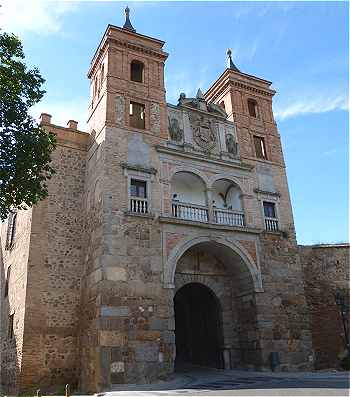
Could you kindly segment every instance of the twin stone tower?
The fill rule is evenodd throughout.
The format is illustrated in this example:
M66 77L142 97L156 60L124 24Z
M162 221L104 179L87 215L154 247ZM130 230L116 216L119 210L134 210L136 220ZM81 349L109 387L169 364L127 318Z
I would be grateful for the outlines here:
M282 370L308 369L312 367L312 342L290 200L280 138L273 115L271 82L242 72L234 64L228 51L228 66L204 94L199 90L195 99L181 94L177 105L166 104L163 68L168 55L163 50L164 41L137 33L131 25L127 9L127 19L123 28L109 25L95 53L88 73L91 89L87 132L79 131L76 122L71 119L65 128L51 124L51 115L41 114L41 125L47 130L56 133L58 143L52 159L56 173L49 183L49 197L31 209L19 211L2 226L2 342L2 380L8 392L23 392L38 388L49 391L67 383L85 392L94 392L109 389L113 384L150 382L189 365L229 368L270 369L271 357L277 357Z

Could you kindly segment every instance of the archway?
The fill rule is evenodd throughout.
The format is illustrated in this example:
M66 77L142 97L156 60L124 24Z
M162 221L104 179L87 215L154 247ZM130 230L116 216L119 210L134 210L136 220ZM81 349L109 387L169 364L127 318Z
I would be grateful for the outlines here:
M215 368L223 368L222 351L223 340L222 321L222 312L219 301L213 292L209 288L202 284L198 283L189 283L178 290L174 298L175 322L175 332L176 354L175 369L180 370L189 365L196 365Z
M175 370L187 369L180 365L188 364L227 369L259 365L260 359L259 346L256 342L259 337L257 327L257 308L255 302L255 291L261 291L261 279L258 271L244 250L230 244L227 240L203 237L186 242L174 257L176 265L169 269L169 275L173 274L175 293L174 303L175 307L175 341L177 353L175 364ZM207 329L198 325L210 323L214 327ZM197 353L200 347L204 345L203 352Z

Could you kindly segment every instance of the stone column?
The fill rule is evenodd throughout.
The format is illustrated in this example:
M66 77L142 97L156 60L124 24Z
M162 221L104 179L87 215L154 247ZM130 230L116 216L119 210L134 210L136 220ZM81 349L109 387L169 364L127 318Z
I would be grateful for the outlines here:
M212 224L215 220L213 203L212 200L213 202L212 196L213 198L212 189L207 188L206 191L207 202L208 210L208 221Z

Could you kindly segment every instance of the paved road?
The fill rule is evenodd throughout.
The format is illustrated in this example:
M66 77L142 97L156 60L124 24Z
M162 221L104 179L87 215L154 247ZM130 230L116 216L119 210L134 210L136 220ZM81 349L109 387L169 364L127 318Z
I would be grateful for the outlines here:
M208 395L225 396L312 396L349 396L349 374L344 372L320 372L298 373L269 373L245 371L198 370L176 375L167 382L162 382L152 385L119 385L114 387L114 391L105 393L105 397L120 396L167 396L171 395L176 396L190 396L197 395L204 396Z

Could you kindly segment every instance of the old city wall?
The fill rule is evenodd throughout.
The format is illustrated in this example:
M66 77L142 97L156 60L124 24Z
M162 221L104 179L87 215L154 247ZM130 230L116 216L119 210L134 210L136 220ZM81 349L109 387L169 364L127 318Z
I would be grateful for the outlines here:
M340 292L345 295L345 300L349 305L350 281L349 275L350 271L349 264L350 248L349 244L335 244L329 245L299 246L299 249L304 276L305 284L305 293L310 313L313 347L315 354L315 368L320 369L335 368L339 367L340 359L344 357L345 348L343 327L338 307L336 306L334 296L336 292Z
M57 147L51 158L56 172L48 184L49 198L41 202L33 208L33 217L28 265L28 277L26 301L23 353L23 360L21 374L20 391L28 391L39 387L47 391L49 386L55 386L55 392L62 392L66 383L70 384L72 388L77 387L79 368L77 328L79 324L80 294L80 281L82 270L82 244L84 224L84 214L83 203L87 134L77 130L75 124L71 123L67 129L50 125L50 119L44 115L42 126L57 134Z
M13 246L9 249L5 249L7 229L8 225L7 221L1 224L1 238L0 267L1 277L0 299L1 305L1 367L0 380L3 387L3 391L9 393L16 393L18 390L23 362L24 319L25 317L25 305L27 286L27 275L29 250L31 239L32 209L18 211L17 215L15 239ZM10 315L13 315L13 337L11 338L9 332L9 323ZM10 267L10 276L8 280L8 295L5 297L5 286Z

